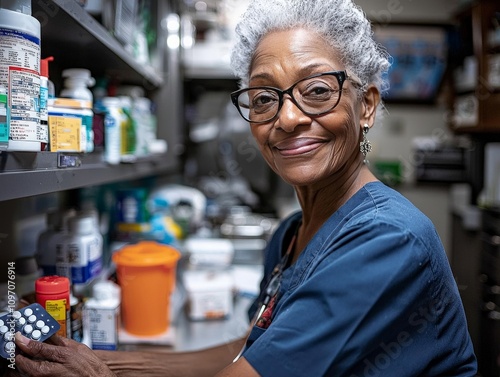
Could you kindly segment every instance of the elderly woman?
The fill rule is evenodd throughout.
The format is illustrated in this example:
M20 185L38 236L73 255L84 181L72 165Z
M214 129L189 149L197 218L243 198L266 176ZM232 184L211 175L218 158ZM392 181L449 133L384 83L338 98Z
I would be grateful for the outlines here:
M267 246L260 297L251 309L253 319L248 337L235 343L194 353L155 354L126 352L93 352L69 340L55 338L52 345L29 342L18 336L17 343L24 355L16 357L17 369L29 376L139 376L284 376L288 377L343 376L475 376L476 362L461 301L442 245L431 222L406 199L377 180L366 164L366 154L372 149L366 135L374 124L381 93L386 87L383 76L389 67L388 56L373 40L370 24L361 10L349 0L252 0L237 28L237 40L231 63L243 87L231 95L232 101L249 126L262 154L272 169L295 189L302 210L284 220Z

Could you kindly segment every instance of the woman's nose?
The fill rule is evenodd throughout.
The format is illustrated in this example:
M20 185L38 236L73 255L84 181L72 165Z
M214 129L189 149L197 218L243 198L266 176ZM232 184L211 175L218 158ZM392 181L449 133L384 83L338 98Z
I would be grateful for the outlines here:
M311 117L307 115L293 102L291 98L285 97L283 100L283 104L279 112L277 120L274 127L282 129L287 132L293 132L298 125L305 124L309 124L311 121Z

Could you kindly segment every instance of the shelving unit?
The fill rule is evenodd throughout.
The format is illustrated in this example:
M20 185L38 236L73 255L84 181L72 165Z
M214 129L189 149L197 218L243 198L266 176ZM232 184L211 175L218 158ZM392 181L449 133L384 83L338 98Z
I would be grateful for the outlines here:
M499 22L500 4L497 0L475 0L461 8L456 14L457 50L453 51L452 66L455 70L463 68L465 72L461 77L455 77L452 81L453 93L450 103L450 107L452 114L450 127L454 132L474 134L487 133L500 133L500 74L492 68L493 59L499 59L497 65L500 65L500 26L494 24Z
M32 0L32 15L41 22L41 31L42 57L55 56L50 66L50 78L55 82L57 91L58 79L62 70L68 68L88 68L94 77L109 77L121 84L142 86L151 97L159 103L156 115L158 123L158 137L167 140L169 148L166 153L149 156L128 164L110 165L103 161L103 153L78 154L42 152L0 152L0 202L48 193L83 187L137 179L149 176L167 174L175 171L179 163L174 151L179 135L179 93L175 97L171 94L180 91L176 85L178 72L175 53L168 52L159 47L154 60L156 66L137 62L134 57L108 30L89 14L75 0ZM168 2L153 2L157 7L155 16L158 20L157 28L161 31L159 15L166 14L170 11ZM59 163L60 159L69 156L76 166L61 167ZM167 84L165 69L167 64L170 77Z
M174 166L163 153L142 158L133 163L112 166L103 161L102 153L79 154L43 152L39 153L31 152L0 153L0 200L8 200L88 186L98 185L127 180L132 180L154 175L165 174L173 170ZM60 167L61 161L69 158L70 162L76 162L79 166Z
M33 2L32 15L40 21L42 33L42 57L53 56L57 57L51 65L51 71L58 71L62 67L84 67L90 70L95 77L106 76L113 77L122 82L141 85L151 90L159 88L164 82L163 73L161 67L154 67L149 64L138 63L130 52L125 49L117 39L88 13L75 0L38 0Z

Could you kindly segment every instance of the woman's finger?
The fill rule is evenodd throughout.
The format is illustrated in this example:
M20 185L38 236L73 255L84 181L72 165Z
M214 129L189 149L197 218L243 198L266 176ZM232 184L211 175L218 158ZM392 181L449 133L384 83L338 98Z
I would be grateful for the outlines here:
M17 347L25 354L33 358L38 358L50 361L60 362L60 363L64 362L67 358L67 348L59 346L47 344L40 342L36 341L32 341L24 336L17 332L15 336L15 342Z
M50 344L57 346L68 346L68 338L62 337L56 334L53 335L45 341L45 343Z
M22 376L27 377L33 376L42 377L63 377L64 375L62 367L56 363L52 363L44 360L33 360L29 358L22 355L16 355L16 364L15 368Z

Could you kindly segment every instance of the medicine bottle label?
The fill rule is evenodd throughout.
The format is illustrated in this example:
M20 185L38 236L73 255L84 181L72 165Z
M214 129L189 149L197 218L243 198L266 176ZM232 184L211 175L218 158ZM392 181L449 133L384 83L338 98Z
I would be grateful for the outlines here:
M8 142L9 130L8 111L7 104L8 106L7 99L7 95L5 94L0 94L0 148L1 150L1 145L2 143L6 143Z
M118 345L118 335L119 313L119 307L111 309L96 309L92 308L86 309L88 313L89 319L90 331L92 343L92 349L97 350L116 350Z
M49 115L49 127L51 139L50 140L50 151L54 152L61 151L69 151L78 152L80 151L81 129L81 118Z
M0 84L8 88L8 94L10 105L10 139L17 141L23 141L48 142L48 135L47 128L40 124L39 118L40 68L40 39L32 35L7 28L0 28Z
M40 77L38 72L17 67L9 67L10 117L10 139L17 141L36 141L48 143L48 131L46 126L41 125L39 115L39 107Z
M45 304L45 308L48 313L61 325L60 329L57 334L66 337L67 335L67 328L68 324L67 322L69 315L67 308L67 299L59 299L57 300L46 300Z

